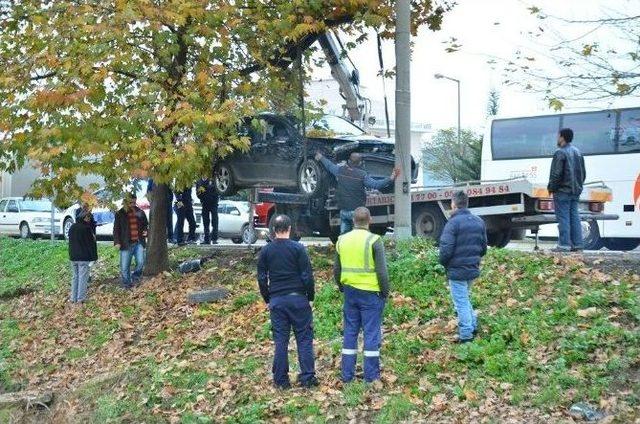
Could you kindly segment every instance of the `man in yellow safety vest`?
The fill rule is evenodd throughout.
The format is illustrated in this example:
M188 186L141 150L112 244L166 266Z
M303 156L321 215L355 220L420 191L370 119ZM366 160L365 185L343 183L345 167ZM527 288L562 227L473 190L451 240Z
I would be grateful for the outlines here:
M389 283L383 242L380 236L368 231L371 218L369 210L363 206L354 210L354 230L339 237L336 247L336 259L334 265L334 278L344 295L343 315L344 319L344 334L341 371L343 382L352 382L355 372L358 334L362 328L364 335L364 378L367 383L380 379L380 355L382 316L385 303L389 293Z

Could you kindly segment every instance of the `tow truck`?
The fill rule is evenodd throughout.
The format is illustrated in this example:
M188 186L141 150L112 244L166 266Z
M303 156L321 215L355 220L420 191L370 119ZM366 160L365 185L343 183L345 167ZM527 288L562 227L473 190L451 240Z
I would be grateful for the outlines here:
M532 183L524 177L500 181L472 181L454 185L433 187L415 186L411 188L412 218L412 231L414 236L426 237L438 240L451 213L451 198L456 191L463 190L468 194L470 211L483 218L487 226L488 243L492 246L503 247L507 245L516 231L530 228L535 235L540 225L556 222L553 200L545 187ZM327 192L312 198L303 194L254 189L250 197L251 205L270 203L275 205L263 221L268 222L273 215L283 213L289 215L293 222L292 236L297 239L307 236L327 236L335 243L339 235L340 223L339 211L335 201L335 178ZM351 122L367 124L367 99L360 94L357 69L350 70L342 59L345 54L338 49L339 39L328 31L319 37L319 42L331 68L332 75L339 85L341 94L345 101L345 110ZM580 218L594 226L596 220L616 220L619 216L604 213L604 204L612 199L612 191L602 183L590 183L585 185L579 204ZM394 216L394 195L371 191L367 193L366 206L370 209L372 217L371 231L383 235L393 230ZM257 232L268 235L268 228L263 227Z
M483 218L487 226L488 243L492 246L503 247L508 244L514 231L520 229L530 229L535 232L540 225L556 222L553 201L545 186L530 183L525 177L499 181L469 182L450 186L428 187L417 186L411 188L412 218L412 231L414 236L426 237L438 240L451 213L451 199L456 191L465 191L469 197L469 208L472 213ZM255 195L258 202L267 202L275 204L275 214L284 213L290 216L294 224L293 233L296 238L307 236L328 236L334 243L339 236L340 218L333 191L329 195L323 205L318 204L319 199L313 199L301 194L257 191ZM604 204L612 199L612 191L602 183L587 183L580 198L579 209L581 220L589 222L618 219L617 215L604 213ZM393 230L394 214L394 195L370 191L367 196L366 205L370 210L372 216L371 231L381 235Z

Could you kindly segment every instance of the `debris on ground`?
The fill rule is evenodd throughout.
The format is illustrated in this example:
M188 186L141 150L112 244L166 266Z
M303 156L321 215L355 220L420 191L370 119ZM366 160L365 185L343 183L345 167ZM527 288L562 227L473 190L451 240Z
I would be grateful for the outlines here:
M221 287L217 288L214 288L190 292L187 297L188 303L192 304L203 303L207 302L218 301L229 297L230 293L227 289Z
M599 421L605 418L606 414L600 411L594 407L586 403L577 403L572 405L568 413L575 419L582 419L589 422L594 422Z

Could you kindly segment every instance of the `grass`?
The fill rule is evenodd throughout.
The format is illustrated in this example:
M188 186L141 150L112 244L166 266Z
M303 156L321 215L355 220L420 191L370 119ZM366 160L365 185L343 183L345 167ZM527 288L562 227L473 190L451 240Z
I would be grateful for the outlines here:
M616 275L617 284L604 284L580 272L581 264L557 263L550 257L491 249L484 263L482 276L473 285L472 300L480 315L481 335L473 344L453 345L455 328L450 325L454 317L443 268L437 263L437 250L426 240L413 240L388 249L392 296L385 309L382 355L384 388L380 392L359 381L343 386L337 380L341 346L342 298L331 278L332 252L311 250L318 283L314 305L314 331L322 387L311 393L298 389L284 394L270 388L271 341L268 314L256 289L253 254L213 258L201 273L168 277L149 283L131 294L105 288L90 288L90 301L80 313L66 312L64 302L69 285L65 244L0 239L0 293L7 293L0 304L0 391L15 390L27 385L24 369L27 363L42 363L39 357L57 360L31 369L57 378L74 369L86 367L89 373L117 372L119 377L105 382L80 384L74 395L83 406L84 422L163 422L204 423L211 422L250 423L266 421L319 422L361 421L383 423L410 421L431 414L435 397L443 396L467 412L482 405L489 393L502 408L518 408L542 420L545 414L566 410L575 401L599 402L603 398L617 396L617 404L638 411L640 384L635 376L640 365L640 282L628 274ZM213 284L225 285L234 295L221 303L192 306L184 304L186 291ZM96 281L115 277L118 259L110 246L101 245ZM171 250L172 264L199 254L188 249ZM290 354L292 373L297 371L296 354ZM33 263L32 256L49 268L44 272ZM30 295L29 307L15 301ZM595 312L583 317L585 308L596 308ZM461 413L444 410L443 417ZM495 410L491 419L501 421Z

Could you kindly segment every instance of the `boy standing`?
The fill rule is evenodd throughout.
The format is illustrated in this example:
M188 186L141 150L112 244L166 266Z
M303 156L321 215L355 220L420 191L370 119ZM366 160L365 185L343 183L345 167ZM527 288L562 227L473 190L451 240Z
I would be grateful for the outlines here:
M70 301L73 303L81 303L86 300L90 269L89 263L97 260L97 245L95 235L92 226L93 218L90 212L82 209L78 212L76 222L69 228L69 256L72 268L72 284Z

